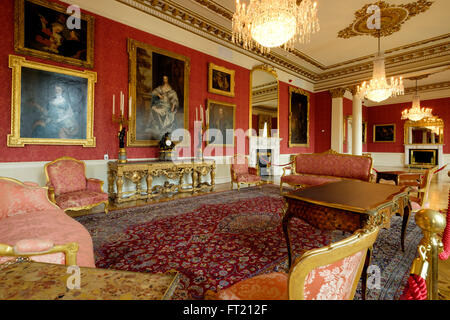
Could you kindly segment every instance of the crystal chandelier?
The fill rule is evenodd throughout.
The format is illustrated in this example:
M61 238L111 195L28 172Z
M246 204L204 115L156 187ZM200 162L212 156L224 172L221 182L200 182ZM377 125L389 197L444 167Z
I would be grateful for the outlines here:
M416 92L413 97L413 103L411 108L409 109L405 109L402 113L402 118L400 119L404 120L408 119L412 121L418 121L427 118L433 117L431 108L421 108L420 103L420 98L418 94L417 83L417 79L416 82Z
M232 41L238 44L242 44L244 48L250 50L256 47L264 53L268 53L270 48L282 46L287 50L292 50L296 42L306 43L310 41L311 34L317 32L320 28L317 13L317 3L310 0L303 0L297 5L297 0L250 0L249 6L236 0L236 11L233 16L232 23Z
M391 97L404 94L404 90L403 81L402 77L398 78L391 77L389 84L386 78L384 54L380 52L380 34L379 32L378 43L378 52L374 60L374 64L373 75L372 79L368 82L363 82L358 88L358 92L361 98L366 98L372 101L376 102L380 102L385 100Z

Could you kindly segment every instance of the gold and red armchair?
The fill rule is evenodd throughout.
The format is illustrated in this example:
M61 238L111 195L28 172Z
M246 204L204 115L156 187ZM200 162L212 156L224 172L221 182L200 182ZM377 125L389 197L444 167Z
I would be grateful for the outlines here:
M89 210L104 203L105 213L108 213L109 202L108 198L108 194L103 191L103 181L98 179L86 178L86 167L84 162L70 157L61 157L45 165L44 169L47 180L47 186L49 190L49 199L65 211L71 210L76 211L85 210Z
M310 250L297 259L289 273L277 272L259 275L236 283L225 289L214 292L210 290L205 293L205 299L210 300L352 300L355 294L359 280L364 274L363 281L366 280L367 273L363 274L364 268L367 264L367 254L372 247L378 235L379 227L371 230L358 230L352 236L324 247ZM326 277L331 273L337 277L336 281L330 282Z
M239 191L240 189L240 184L247 184L248 186L253 185L257 185L261 186L263 182L261 177L259 173L259 169L257 168L249 167L248 160L245 155L236 154L233 158L231 164L230 168L231 180L231 188L233 188L235 182L237 185Z

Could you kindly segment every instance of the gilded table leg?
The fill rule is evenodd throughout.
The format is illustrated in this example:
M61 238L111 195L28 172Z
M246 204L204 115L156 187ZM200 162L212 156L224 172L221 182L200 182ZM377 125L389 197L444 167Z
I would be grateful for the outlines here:
M194 169L192 173L192 184L193 188L192 192L193 194L195 193L197 188L198 174L196 170Z
M108 172L108 193L111 198L114 192L114 183L115 179L114 172L110 170Z
M152 194L152 188L153 176L149 173L148 172L146 180L147 186L147 199L150 198L151 198Z
M116 182L117 191L117 195L116 202L119 202L123 195L122 189L123 185L123 176L118 174Z
M215 169L216 168L212 167L210 172L211 180L211 191L214 191L215 185Z
M361 286L362 292L362 300L366 300L367 282L367 271L371 263L371 259L373 250L372 246L371 248L369 248L366 256L365 263L363 268L361 277L362 279L362 288Z
M401 233L401 242L402 252L405 252L405 244L406 230L408 225L410 214L410 207L408 206L406 206L404 210L403 217Z

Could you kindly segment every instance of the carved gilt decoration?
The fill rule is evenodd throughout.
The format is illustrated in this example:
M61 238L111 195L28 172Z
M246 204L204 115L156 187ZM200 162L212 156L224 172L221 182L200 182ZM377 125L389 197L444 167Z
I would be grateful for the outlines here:
M434 1L419 0L407 4L393 5L384 1L380 1L373 3L366 4L363 8L355 12L355 20L346 28L338 32L338 37L346 39L362 35L369 35L378 38L378 29L369 29L367 25L367 21L374 13L367 13L367 9L374 4L380 8L381 14L381 36L385 37L391 35L396 32L400 31L402 24L413 17L426 11L430 8Z

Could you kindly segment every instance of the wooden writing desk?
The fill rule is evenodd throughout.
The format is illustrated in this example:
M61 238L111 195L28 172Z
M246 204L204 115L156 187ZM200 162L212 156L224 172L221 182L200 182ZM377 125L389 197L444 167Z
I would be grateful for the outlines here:
M74 273L67 273L68 267L64 265L31 262L27 261L0 264L0 300L169 300L178 285L179 275L177 271L160 274L155 274L80 267L81 274L80 281L80 289L68 289L67 282Z
M354 232L359 229L380 226L386 228L390 227L390 219L395 213L403 216L401 239L402 250L404 250L405 233L411 209L409 198L409 187L384 184L378 184L353 180L347 180L311 187L284 195L287 205L286 212L283 218L283 229L288 247L289 267L292 258L288 228L289 221L293 217L299 217L315 227L324 230L340 230L350 232Z

